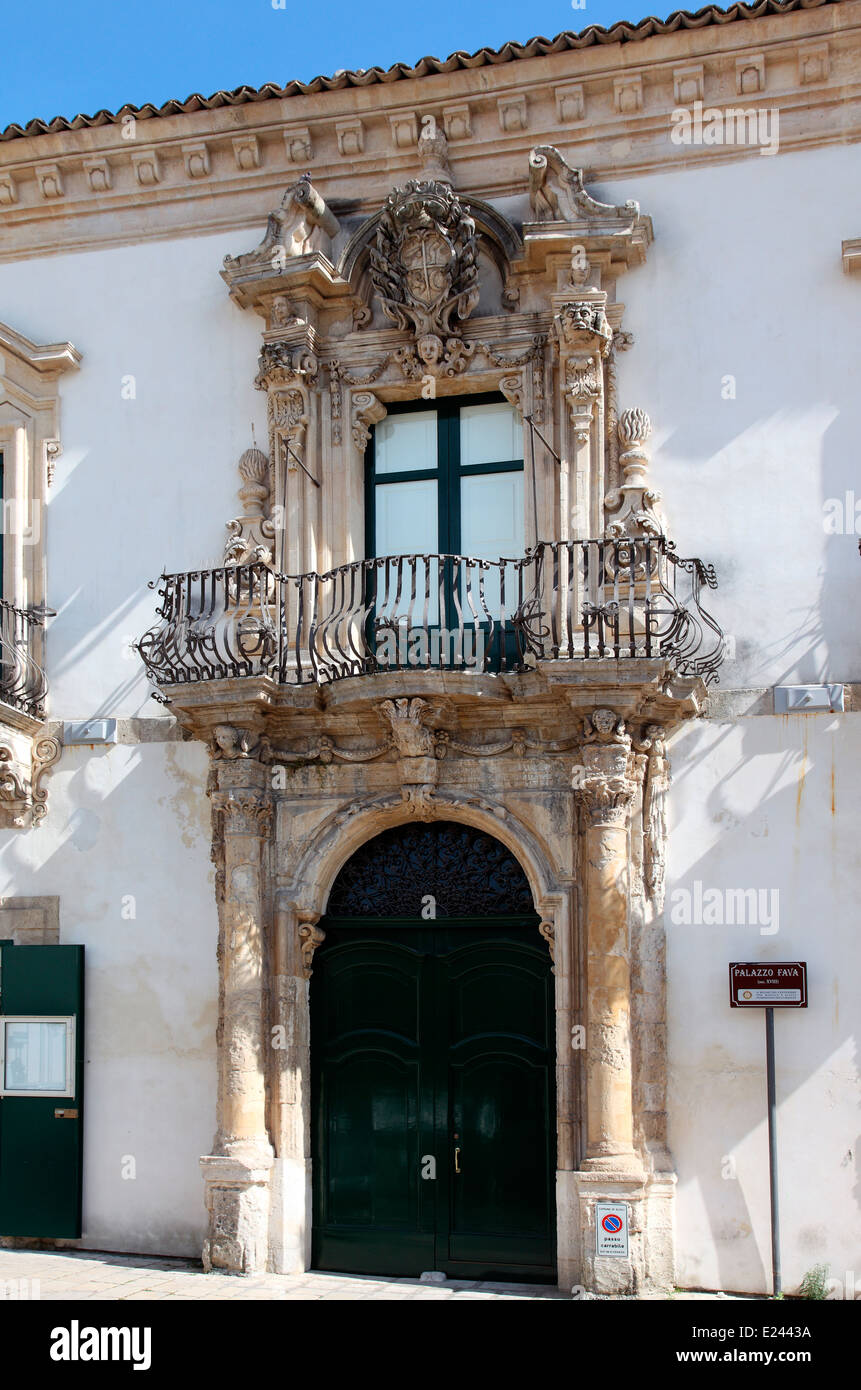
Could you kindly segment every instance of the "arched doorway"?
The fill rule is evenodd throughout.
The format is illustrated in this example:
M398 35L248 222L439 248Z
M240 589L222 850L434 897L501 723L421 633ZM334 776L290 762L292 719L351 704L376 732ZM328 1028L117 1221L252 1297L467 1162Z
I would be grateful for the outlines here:
M313 1262L317 1268L403 1276L439 1269L452 1278L555 1281L555 1026L551 962L525 876L510 851L490 836L462 824L436 822L395 827L366 842L342 868L332 888L311 982L312 1138L314 1189Z

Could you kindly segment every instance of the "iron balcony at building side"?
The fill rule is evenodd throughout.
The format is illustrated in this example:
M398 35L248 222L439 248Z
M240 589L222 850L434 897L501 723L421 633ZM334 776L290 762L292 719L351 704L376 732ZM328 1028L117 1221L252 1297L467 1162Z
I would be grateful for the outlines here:
M0 599L0 702L34 718L43 718L47 688L47 679L43 668L36 656L36 635L51 612L44 608L20 608Z
M416 554L376 557L349 563L323 574L284 575L259 562L165 575L152 584L160 594L159 620L137 645L151 679L159 686L259 676L287 685L325 684L346 678L399 670L436 669L489 672L528 671L540 662L661 657L680 675L715 682L724 651L724 633L701 604L702 591L717 584L712 566L676 556L672 542L661 537L542 542L521 558L492 561L456 555Z

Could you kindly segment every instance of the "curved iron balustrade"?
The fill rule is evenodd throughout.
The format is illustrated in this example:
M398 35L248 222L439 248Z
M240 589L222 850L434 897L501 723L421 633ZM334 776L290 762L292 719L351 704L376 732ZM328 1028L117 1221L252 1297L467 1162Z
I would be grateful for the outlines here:
M282 575L258 563L161 576L159 622L136 644L151 678L158 686L265 674L284 684L321 683L388 670L427 668L497 671L530 669L538 660L649 657L668 657L679 674L715 682L725 646L721 629L700 604L701 589L717 587L713 568L675 555L671 541L655 538L540 543L523 558L491 561L461 556L428 554L378 557L346 564L325 574Z
M35 717L44 716L44 703L47 693L47 681L44 671L33 655L33 637L36 626L44 626L46 612L33 609L20 609L0 599L0 701Z

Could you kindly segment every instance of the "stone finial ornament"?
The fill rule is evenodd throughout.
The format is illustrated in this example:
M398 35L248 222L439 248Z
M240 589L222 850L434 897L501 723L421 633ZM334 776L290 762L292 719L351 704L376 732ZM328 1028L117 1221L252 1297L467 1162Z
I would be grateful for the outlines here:
M618 514L607 525L606 534L609 539L663 535L664 523L657 509L661 494L650 486L648 475L650 456L645 444L651 433L651 423L647 414L642 409L632 409L622 412L618 424L618 437L620 446L619 463L623 475L620 487L607 494L604 505L607 512Z
M254 446L241 455L238 465L241 480L238 495L243 508L243 514L227 523L228 538L225 546L224 564L236 565L260 562L270 566L274 564L274 549L275 527L267 512L270 490L268 456Z
M279 206L269 214L266 231L263 240L254 251L235 257L224 257L225 268L241 268L263 260L269 260L274 267L290 258L302 256L316 250L324 249L339 230L338 220L311 182L310 173L305 173L285 191Z
M428 182L453 183L452 175L448 160L448 141L446 135L437 123L434 115L426 115L421 118L422 127L417 146L422 169L422 178Z
M590 196L585 190L582 170L570 166L554 146L536 146L529 155L530 201L536 220L574 221L607 217L636 221L640 215L639 203L631 199L619 206L602 203Z

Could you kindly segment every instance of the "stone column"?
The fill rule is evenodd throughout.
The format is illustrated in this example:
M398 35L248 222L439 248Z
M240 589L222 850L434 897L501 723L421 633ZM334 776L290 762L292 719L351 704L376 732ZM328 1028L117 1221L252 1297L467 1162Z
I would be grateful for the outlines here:
M632 775L631 740L615 712L599 708L587 722L576 791L581 806L582 866L585 906L586 1033L586 1153L577 1176L583 1244L581 1283L599 1292L635 1292L644 1280L643 1206L645 1177L642 1162L634 1147L631 1024L631 978L628 911L628 821L637 786ZM625 1202L629 1213L629 1258L598 1257L596 1253L596 1202Z
M266 767L260 759L257 735L222 725L215 732L210 792L213 805L214 849L221 892L218 956L219 964L218 1079L217 1128L212 1154L201 1158L210 1226L203 1256L205 1268L248 1274L266 1270L268 1259L269 1184L274 1155L266 1125L265 1053L265 896L263 850L271 819Z

